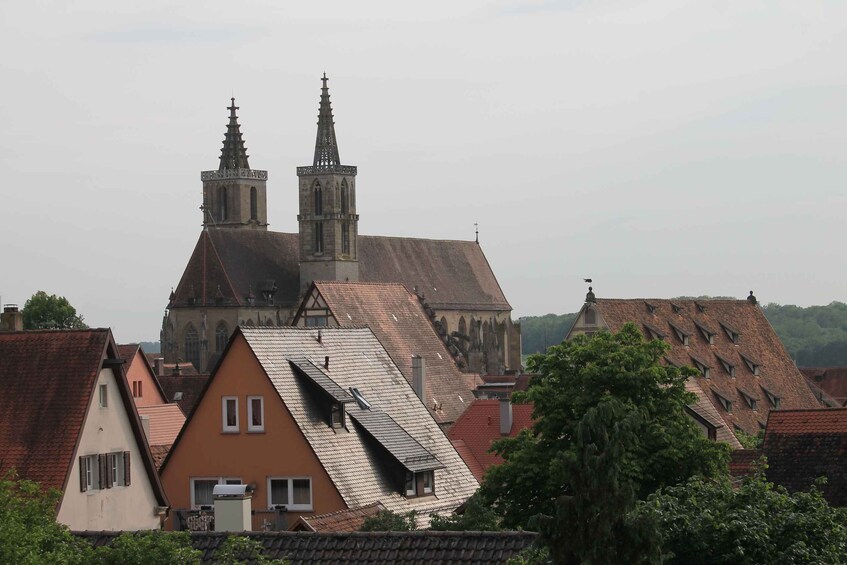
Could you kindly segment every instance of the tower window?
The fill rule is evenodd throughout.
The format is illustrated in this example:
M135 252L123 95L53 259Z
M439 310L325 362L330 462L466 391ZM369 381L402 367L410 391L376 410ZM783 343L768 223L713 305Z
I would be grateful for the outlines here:
M220 186L218 189L219 213L219 220L224 222L227 218L227 190L226 186Z
M345 179L341 186L341 213L345 214L349 213L349 204L348 187Z
M323 226L322 222L315 222L314 241L314 253L322 253L324 248L323 241Z
M257 191L256 187L251 187L250 192L250 200L251 220L258 220L258 210L257 195Z
M227 344L228 338L228 330L226 325L222 320L217 326L215 332L215 336L216 350L218 353L222 353Z
M199 337L197 332L193 325L189 324L188 328L186 329L184 341L184 347L185 361L192 363L195 368L199 370L200 366L200 358Z
M350 254L349 222L343 222L342 225L341 239L342 253L345 254Z
M316 180L313 189L314 210L314 214L318 216L322 215L323 211L323 199L321 185Z

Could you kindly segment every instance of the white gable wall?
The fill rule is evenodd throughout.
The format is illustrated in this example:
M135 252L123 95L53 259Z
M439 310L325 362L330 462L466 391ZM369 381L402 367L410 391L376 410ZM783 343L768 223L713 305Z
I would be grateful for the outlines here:
M101 370L88 410L88 414L57 516L57 521L66 525L73 530L130 530L159 529L160 521L156 511L158 503L142 459L142 454L135 440L113 370L107 368ZM84 492L80 490L80 457L82 456L130 451L130 486L114 486L108 489L95 489ZM108 395L107 407L101 408L99 398L99 387L102 383L107 385Z

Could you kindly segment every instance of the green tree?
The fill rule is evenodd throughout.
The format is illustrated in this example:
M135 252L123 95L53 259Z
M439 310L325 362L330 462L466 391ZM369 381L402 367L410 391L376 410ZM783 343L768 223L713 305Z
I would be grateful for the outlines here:
M24 328L29 330L38 329L84 329L88 327L83 321L83 317L77 314L76 310L65 297L60 297L54 294L49 296L45 291L38 291L26 302L22 310Z
M444 517L434 514L430 515L430 525L432 530L443 531L497 531L501 529L499 525L499 517L492 507L486 504L478 492L468 499L465 504L464 512L460 514L454 514Z
M668 346L660 340L645 341L637 327L628 323L616 334L601 332L590 338L583 336L549 349L547 354L530 357L529 370L539 374L525 394L516 394L516 401L534 402L534 425L514 438L501 439L493 448L505 462L488 470L481 491L487 503L495 506L506 527L528 528L532 517L539 514L566 524L576 510L588 512L585 506L607 507L603 515L607 523L592 526L596 531L616 527L615 522L627 507L663 486L677 484L696 474L712 476L727 472L728 446L706 440L683 410L694 398L684 388L685 381L694 369L662 365L661 360ZM598 477L593 497L581 496L578 491L592 480L586 470L606 464L615 468L604 470L607 476ZM622 443L612 453L606 436ZM618 428L614 427L617 418L623 419ZM608 495L612 500L600 500Z
M103 546L97 550L98 562L104 565L157 565L163 563L182 565L192 565L200 563L201 552L192 548L190 535L186 532L139 531L123 533L113 540L109 546Z
M29 564L56 563L72 565L90 563L94 557L94 552L88 543L73 536L66 527L56 523L55 518L56 509L62 494L57 490L45 491L32 481L18 479L13 470L0 477L0 563Z
M388 510L381 510L375 515L365 519L360 531L411 531L417 529L417 512L413 510L407 513L398 513Z
M711 564L753 565L762 563L799 564L831 564L844 563L847 549L847 509L830 507L819 490L814 487L808 492L790 494L783 488L767 482L762 470L735 488L728 479L712 480L693 478L684 484L663 489L638 506L636 514L650 516L659 522L666 564L704 565Z
M280 565L287 564L288 560L280 560L270 559L265 556L264 547L262 543L256 539L244 536L229 536L215 553L214 563L217 565L240 565L244 564L257 565Z

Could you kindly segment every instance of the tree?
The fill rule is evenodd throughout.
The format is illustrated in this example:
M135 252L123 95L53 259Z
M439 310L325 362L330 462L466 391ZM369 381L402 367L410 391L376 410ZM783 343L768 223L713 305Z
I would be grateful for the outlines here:
M534 425L514 438L501 439L493 448L505 461L489 469L481 488L482 496L503 518L503 526L529 528L532 516L548 517L547 528L572 522L578 513L602 512L593 527L594 533L623 527L622 517L633 504L663 486L677 484L695 475L714 476L726 472L729 447L707 440L683 410L695 398L685 391L684 383L693 370L660 363L668 346L660 340L645 341L637 327L628 323L616 334L601 332L590 338L583 336L550 348L547 354L531 356L528 370L538 373L525 394L515 394L515 400L533 402ZM638 539L640 525L631 524L633 539ZM602 472L593 477L591 469Z
M239 565L243 564L260 565L283 565L288 563L288 560L273 560L266 557L264 553L264 546L259 540L243 536L229 536L222 544L215 554L215 565Z
M38 329L84 329L88 327L84 322L82 316L78 315L75 308L70 304L66 298L55 295L49 295L44 291L38 291L25 303L22 312L24 328L29 330Z
M36 482L18 479L13 470L0 477L0 563L31 564L49 563L76 564L86 564L92 561L94 553L92 548L84 541L73 536L67 528L55 522L56 507L62 495L58 490L43 491Z
M201 552L192 548L191 539L188 532L141 531L124 533L115 538L109 546L103 546L97 550L98 562L104 565L157 565L163 563L179 565L192 565L200 563Z
M667 553L664 561L670 565L700 565L713 564L752 565L762 563L801 564L830 564L843 563L847 541L847 509L830 507L816 486L808 492L790 494L783 488L767 482L762 469L735 489L728 479L712 480L693 478L684 484L663 489L638 506L636 514L650 516L657 520L660 527L663 548Z
M430 524L431 530L444 531L497 531L501 529L499 525L500 518L495 511L483 501L478 491L466 501L464 511L460 514L454 514L444 517L434 514L430 515Z
M359 531L411 531L417 529L417 512L413 510L404 514L395 512L388 510L381 510L376 514L365 519Z

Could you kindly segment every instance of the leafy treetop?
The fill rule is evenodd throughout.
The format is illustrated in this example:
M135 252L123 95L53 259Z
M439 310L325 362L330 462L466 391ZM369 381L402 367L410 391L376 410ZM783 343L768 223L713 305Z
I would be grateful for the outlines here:
M76 310L65 297L60 297L54 294L49 296L45 291L38 291L26 302L22 310L24 329L32 330L43 329L84 329L88 327L84 322L83 317L77 314Z

